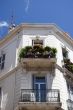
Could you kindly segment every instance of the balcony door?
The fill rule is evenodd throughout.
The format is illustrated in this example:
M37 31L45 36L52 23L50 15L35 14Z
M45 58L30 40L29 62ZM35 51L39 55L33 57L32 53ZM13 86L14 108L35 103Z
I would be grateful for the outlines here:
M34 77L34 87L36 99L37 102L45 102L46 100L46 84L45 77Z

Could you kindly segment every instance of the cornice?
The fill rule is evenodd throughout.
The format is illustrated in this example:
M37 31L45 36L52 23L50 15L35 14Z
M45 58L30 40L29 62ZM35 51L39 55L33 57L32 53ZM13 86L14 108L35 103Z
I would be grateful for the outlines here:
M61 29L55 24L53 23L48 23L50 24L45 23L41 24L43 23L38 24L40 23L32 23L34 24L30 23L23 23L19 25L9 33L7 34L9 35L5 36L1 41L0 39L0 47L7 43L8 42L13 38L20 32L24 29L29 29L27 30L33 29L37 29L37 28L41 30L43 29L46 30L52 30L59 36L63 39L67 41L69 45L71 45L73 48L73 39Z

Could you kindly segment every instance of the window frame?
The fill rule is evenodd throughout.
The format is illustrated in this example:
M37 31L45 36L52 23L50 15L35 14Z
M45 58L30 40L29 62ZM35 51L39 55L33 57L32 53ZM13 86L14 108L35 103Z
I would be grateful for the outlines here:
M62 51L63 59L66 58L64 59L69 59L69 53L68 49L64 46L62 46ZM66 53L67 51L67 55L65 57L64 54L63 50L65 50Z
M44 43L42 39L33 39L32 42L32 46L38 45L43 46Z

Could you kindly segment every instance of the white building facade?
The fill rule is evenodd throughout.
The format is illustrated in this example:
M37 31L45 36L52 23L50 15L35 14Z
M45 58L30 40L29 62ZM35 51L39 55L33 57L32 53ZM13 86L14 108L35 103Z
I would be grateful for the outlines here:
M0 104L1 110L46 110L73 110L73 41L69 36L68 34L64 32L58 27L54 24L21 24L11 31L10 32L4 39L0 41ZM57 52L55 57L46 57L48 58L40 57L31 57L32 58L27 57L21 58L20 62L19 59L19 53L22 48L29 47L29 46L33 47L36 45L42 45L42 48L48 47L52 48L56 48Z

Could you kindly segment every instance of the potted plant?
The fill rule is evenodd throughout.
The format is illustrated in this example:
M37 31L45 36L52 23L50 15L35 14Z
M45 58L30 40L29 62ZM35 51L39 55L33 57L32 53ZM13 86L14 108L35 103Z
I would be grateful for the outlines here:
M55 48L51 48L50 58L51 56L51 58L55 58L56 57L57 49Z
M32 51L32 47L30 46L26 46L25 49L26 53L26 57L29 58L31 58L33 56Z
M34 46L33 49L35 56L35 57L40 58L42 57L43 49L41 46Z
M49 46L45 46L47 47L44 47L43 57L45 58L49 58L50 52L51 52L51 48Z
M42 57L47 58L51 58L55 57L57 52L56 48L51 48L47 46L44 48L43 47L39 45L36 45L32 47L30 46L26 46L26 47L21 49L19 53L19 59L24 58L44 58Z
M69 60L71 59L64 59L64 63L65 69L66 67L69 71L73 72L73 63Z

